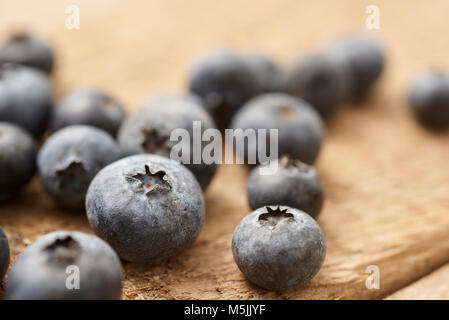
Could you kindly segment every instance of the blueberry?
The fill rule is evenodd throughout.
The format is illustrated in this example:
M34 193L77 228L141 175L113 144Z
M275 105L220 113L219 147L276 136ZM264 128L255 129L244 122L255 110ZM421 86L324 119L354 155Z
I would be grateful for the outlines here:
M53 53L49 45L36 36L21 32L12 35L6 42L2 48L0 48L0 63L15 63L37 68L47 73L50 73L53 67L54 61Z
M0 284L6 272L9 265L10 257L10 252L9 247L8 240L2 228L0 226Z
M230 51L224 50L219 50L208 54L198 61L194 66L190 73L189 86L190 91L198 95L204 99L206 108L211 112L220 128L225 128L233 115L246 101L255 95L260 92L259 82L252 68L244 58Z
M262 207L265 205L276 204L289 206L303 211L316 218L320 212L324 201L324 192L318 174L314 168L299 161L290 159L286 155L278 161L278 168L274 174L261 174L260 167L254 168L250 175L247 185L247 192L249 204L252 210Z
M15 123L23 127L35 137L40 137L46 128L48 115L52 104L52 95L51 86L48 77L39 70L23 66L10 64L0 65L0 121L3 121Z
M190 246L198 236L202 227L205 215L205 208L204 201L200 186L191 172L178 162L157 155L141 154L124 158L109 165L99 172L90 185L86 199L86 209L89 222L95 233L111 245L122 259L132 262L151 262L171 256Z
M5 290L7 298L13 300L67 300L120 299L122 288L122 273L120 260L110 246L102 240L92 235L73 231L57 231L45 235L26 248L13 264L8 274Z
M278 129L278 155L288 154L294 159L298 159L306 163L311 164L316 160L320 149L323 133L323 123L318 113L307 103L299 98L294 97L290 95L281 93L268 93L256 97L247 102L235 116L232 122L232 129ZM249 162L252 157L256 158L257 152L257 148L250 148L247 143L243 154L238 154L239 157ZM266 148L269 150L270 146Z
M94 177L103 167L119 158L118 149L115 142L112 137L102 130L97 128L81 125L67 127L53 134L44 144L38 154L38 168L41 181L46 193L52 197L55 202L66 209L77 210L84 208L85 196L89 184Z
M152 153L164 156L169 158L171 149L178 142L174 141L170 141L170 134L175 129L186 129L189 133L191 138L188 142L192 152L190 164L185 164L195 175L203 189L207 187L211 181L216 171L216 163L208 164L202 162L194 165L192 157L193 153L193 121L201 121L201 136L206 129L214 128L215 124L213 120L201 105L200 99L193 95L161 95L148 101L139 109L128 116L121 126L118 136L118 142L123 155L129 155L143 153ZM208 143L202 142L202 148Z
M80 88L70 92L58 101L51 116L50 127L52 131L56 131L64 127L71 125L76 125L81 124L94 126L104 130L115 137L122 121L125 117L125 112L119 102L107 94L98 90L87 88Z
M429 72L421 74L412 84L409 94L409 102L417 118L425 125L431 128L439 130L449 128L449 73L440 72Z
M383 49L376 41L370 38L362 36L352 36L341 39L333 44L328 51L329 56L337 63L347 70L350 76L347 80L347 92L346 100L353 101L357 100L363 97L379 77L384 69L385 60L384 56Z
M251 282L265 289L278 291L292 289L302 285L311 280L319 271L323 263L326 252L326 244L321 229L312 217L300 210L284 206L268 206L257 209L244 218L234 231L232 242L232 250L236 264L247 279Z
M30 181L35 171L35 166L37 150L37 145L33 138L24 130L16 125L4 122L0 122L0 201L9 199Z
M260 90L263 92L272 92L280 90L280 71L277 65L267 56L265 54L256 52L251 54L246 57L248 63L255 73L256 77L259 82Z
M345 69L324 54L311 54L297 58L285 72L284 89L291 94L302 98L311 104L320 114L325 119L329 118L341 104L345 95L345 90L344 81L346 78Z

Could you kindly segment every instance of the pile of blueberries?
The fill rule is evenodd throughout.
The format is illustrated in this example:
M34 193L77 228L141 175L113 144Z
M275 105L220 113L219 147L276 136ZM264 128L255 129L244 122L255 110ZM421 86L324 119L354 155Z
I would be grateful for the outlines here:
M43 190L64 210L86 211L89 222L97 237L79 232L57 231L43 236L27 248L17 259L9 271L5 287L8 299L119 299L122 291L122 271L120 259L137 263L152 263L179 253L193 243L201 231L205 215L204 191L215 175L216 164L201 163L184 165L168 158L175 142L169 140L173 129L183 128L192 134L194 121L201 121L201 131L209 128L260 129L279 129L278 152L278 169L273 175L263 175L259 169L267 164L252 168L247 185L248 202L252 210L236 227L232 241L232 250L236 264L249 281L267 290L288 290L306 283L317 274L325 258L326 246L322 232L315 219L320 213L324 200L323 188L313 164L318 156L324 133L324 123L345 103L359 101L368 93L384 68L384 54L377 42L365 36L352 36L341 39L321 52L300 57L282 70L266 56L261 54L241 55L229 50L217 50L200 59L190 72L189 93L160 95L149 100L128 116L118 101L100 90L89 88L74 89L53 104L50 76L54 62L52 49L36 36L23 33L13 35L0 50L0 202L6 202L19 197L19 192L32 178L37 167ZM410 96L411 103L420 120L435 127L449 126L449 76L429 73L415 83ZM0 228L0 281L6 273L9 263L8 239ZM70 266L80 271L79 287L67 287L67 270ZM258 150L247 145L239 158L248 159ZM42 138L47 130L52 133L45 142Z

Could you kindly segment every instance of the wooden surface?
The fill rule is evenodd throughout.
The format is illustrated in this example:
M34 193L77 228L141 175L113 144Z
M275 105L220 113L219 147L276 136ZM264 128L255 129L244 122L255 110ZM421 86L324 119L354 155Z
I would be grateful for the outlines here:
M449 265L445 265L432 273L422 278L416 282L402 289L387 297L388 300L415 299L418 300L449 300Z
M416 73L431 66L449 67L448 1L375 1L380 8L381 30L369 31L384 43L388 57L387 68L378 86L367 101L359 106L345 106L329 126L325 143L317 164L327 195L324 210L318 219L327 240L328 251L324 266L317 277L304 287L293 292L275 293L261 290L247 283L233 262L230 243L234 228L249 211L245 195L246 169L241 166L222 166L206 195L207 216L203 231L193 247L161 264L151 267L125 263L124 299L234 298L355 299L384 298L428 274L449 261L449 134L436 135L423 130L409 114L405 99L407 86ZM188 68L197 56L215 47L230 47L242 50L263 49L281 63L285 63L298 54L319 49L344 32L364 29L366 1L314 1L302 2L294 0L214 1L114 1L110 0L82 1L41 1L5 0L0 2L0 39L4 39L10 31L25 28L45 35L56 48L58 61L54 80L57 96L77 86L91 85L104 89L119 97L129 110L134 109L149 96L161 92L180 92L186 88L185 78ZM29 244L41 235L59 229L90 231L85 216L60 212L42 192L39 182L36 178L17 201L0 208L0 224L9 236L14 258ZM79 5L81 12L81 30L65 29L65 7L73 3ZM377 265L380 269L380 290L368 290L365 286L367 265ZM433 290L431 275L416 284L423 290ZM390 297L414 298L416 291L405 289Z

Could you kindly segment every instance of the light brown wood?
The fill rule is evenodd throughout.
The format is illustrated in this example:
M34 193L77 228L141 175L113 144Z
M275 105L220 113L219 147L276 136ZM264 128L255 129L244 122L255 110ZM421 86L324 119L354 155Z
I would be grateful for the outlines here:
M385 299L389 300L449 300L449 265L445 265L432 273L426 276L406 287L398 291L391 295Z
M248 212L245 193L246 169L241 166L222 166L206 195L207 217L202 233L193 247L161 264L151 267L124 263L125 275L124 299L234 298L357 299L382 298L413 282L449 261L449 140L447 134L435 135L421 128L409 113L405 99L407 86L416 73L430 66L448 66L449 37L447 37L449 3L443 0L430 3L424 1L376 1L380 8L381 30L370 32L384 42L388 56L387 69L378 86L367 101L359 106L346 106L329 125L326 140L317 164L327 195L324 210L318 220L323 229L328 245L326 261L319 275L303 288L291 292L275 293L261 290L247 283L233 262L230 246L233 229ZM344 32L364 29L366 3L357 1L229 1L140 1L82 0L76 1L81 11L81 29L69 31L65 27L65 8L71 1L15 1L0 1L0 38L4 39L11 30L24 27L47 36L57 50L58 65L54 78L57 95L79 86L91 85L105 89L120 98L129 110L133 110L149 96L161 92L177 92L185 90L187 70L196 57L210 49L227 46L245 51L261 47L280 63L285 63L298 54L319 49ZM41 235L59 229L72 229L90 232L85 216L60 212L42 192L36 178L17 201L0 207L0 225L4 227L10 239L14 258L29 244ZM368 290L365 286L367 265L377 265L380 269L380 290Z

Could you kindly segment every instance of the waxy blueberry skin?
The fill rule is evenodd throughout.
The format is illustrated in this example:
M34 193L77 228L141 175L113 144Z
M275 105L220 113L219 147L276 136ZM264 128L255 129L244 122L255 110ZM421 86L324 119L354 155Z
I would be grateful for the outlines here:
M39 38L33 35L21 32L23 33L17 33L12 35L0 49L0 63L13 63L20 64L39 69L47 73L52 71L54 63L54 57L50 46Z
M197 61L190 72L189 81L189 90L198 95L204 100L205 106L213 116L216 122L220 128L226 128L230 120L237 110L249 99L260 92L260 84L256 74L248 62L242 57L229 50L217 50L208 54Z
M263 206L273 204L286 205L304 211L316 219L322 208L324 200L324 193L321 182L315 168L299 161L290 159L285 156L280 159L277 163L277 170L272 174L263 174L260 170L262 166L257 167L252 170L247 183L247 194L250 207L254 210Z
M283 84L285 91L303 99L316 109L325 120L333 115L345 98L345 81L347 77L345 69L324 54L309 54L311 55L302 56L298 58L286 69Z
M111 245L122 259L132 262L150 263L177 254L191 245L200 233L205 216L205 205L200 185L190 171L184 166L175 161L157 155L141 154L124 158L109 165L100 171L89 186L86 201L86 208L88 220L95 233Z
M278 129L278 155L273 156L289 155L293 159L298 159L308 164L312 164L318 156L324 133L324 125L318 113L307 103L302 99L283 93L266 93L258 96L252 99L244 105L234 117L231 126L234 129L241 129L244 131L248 129L267 129L267 137L270 129ZM236 154L247 163L249 152L257 159L257 148L251 148L246 144L243 155L238 149ZM270 150L269 144L266 151Z
M385 58L382 46L375 40L366 36L356 35L347 36L333 43L326 52L330 58L347 70L349 74L346 81L346 101L356 101L363 97L381 75L385 65Z
M256 52L249 54L245 57L248 63L253 70L257 79L259 83L261 93L262 92L270 92L279 91L281 88L281 72L278 66L274 62L273 60L263 53L259 52Z
M7 298L13 300L99 300L120 299L122 288L122 270L120 261L117 255L107 243L95 236L80 232L72 231L56 231L43 236L33 243L22 252L12 266L8 274L5 290Z
M413 82L409 91L409 103L415 115L420 122L426 126L438 130L448 129L449 125L449 73L440 71L430 71L432 72L421 73Z
M189 134L189 141L184 141L190 149L190 163L184 163L194 174L204 191L211 181L216 171L216 163L206 164L202 160L197 164L193 164L193 139L200 139L205 130L217 127L214 121L201 105L201 99L194 95L173 95L167 94L152 98L136 111L132 113L126 118L121 127L118 136L118 141L122 155L130 155L144 153L158 154L169 158L172 147L179 143L176 141L171 141L170 137L174 129L185 129ZM199 121L201 126L200 137L194 136L194 121ZM201 142L201 153L207 142Z
M46 128L49 114L52 104L52 91L50 82L48 76L37 69L14 64L0 64L0 121L4 121L14 123L22 127L35 137L40 137Z
M53 132L65 127L72 125L90 125L104 130L114 137L115 137L120 126L126 114L123 108L119 102L108 94L96 89L90 88L78 88L68 93L59 100L53 109L50 121L50 128Z
M67 127L56 132L45 142L38 154L37 164L41 182L45 191L57 204L66 209L75 210L80 210L84 208L85 196L90 182L101 169L119 158L119 153L117 145L111 136L104 131L94 127L81 125Z
M8 200L13 196L30 181L34 174L36 166L37 145L33 138L22 128L13 124L4 122L0 122L0 202Z
M2 228L0 226L0 285L1 283L3 278L8 268L10 259L10 252L8 240Z
M285 206L267 206L258 209L246 216L235 229L232 241L232 250L235 262L247 280L267 290L280 291L293 289L310 281L319 271L324 261L326 252L326 244L321 229L311 216L299 210Z

